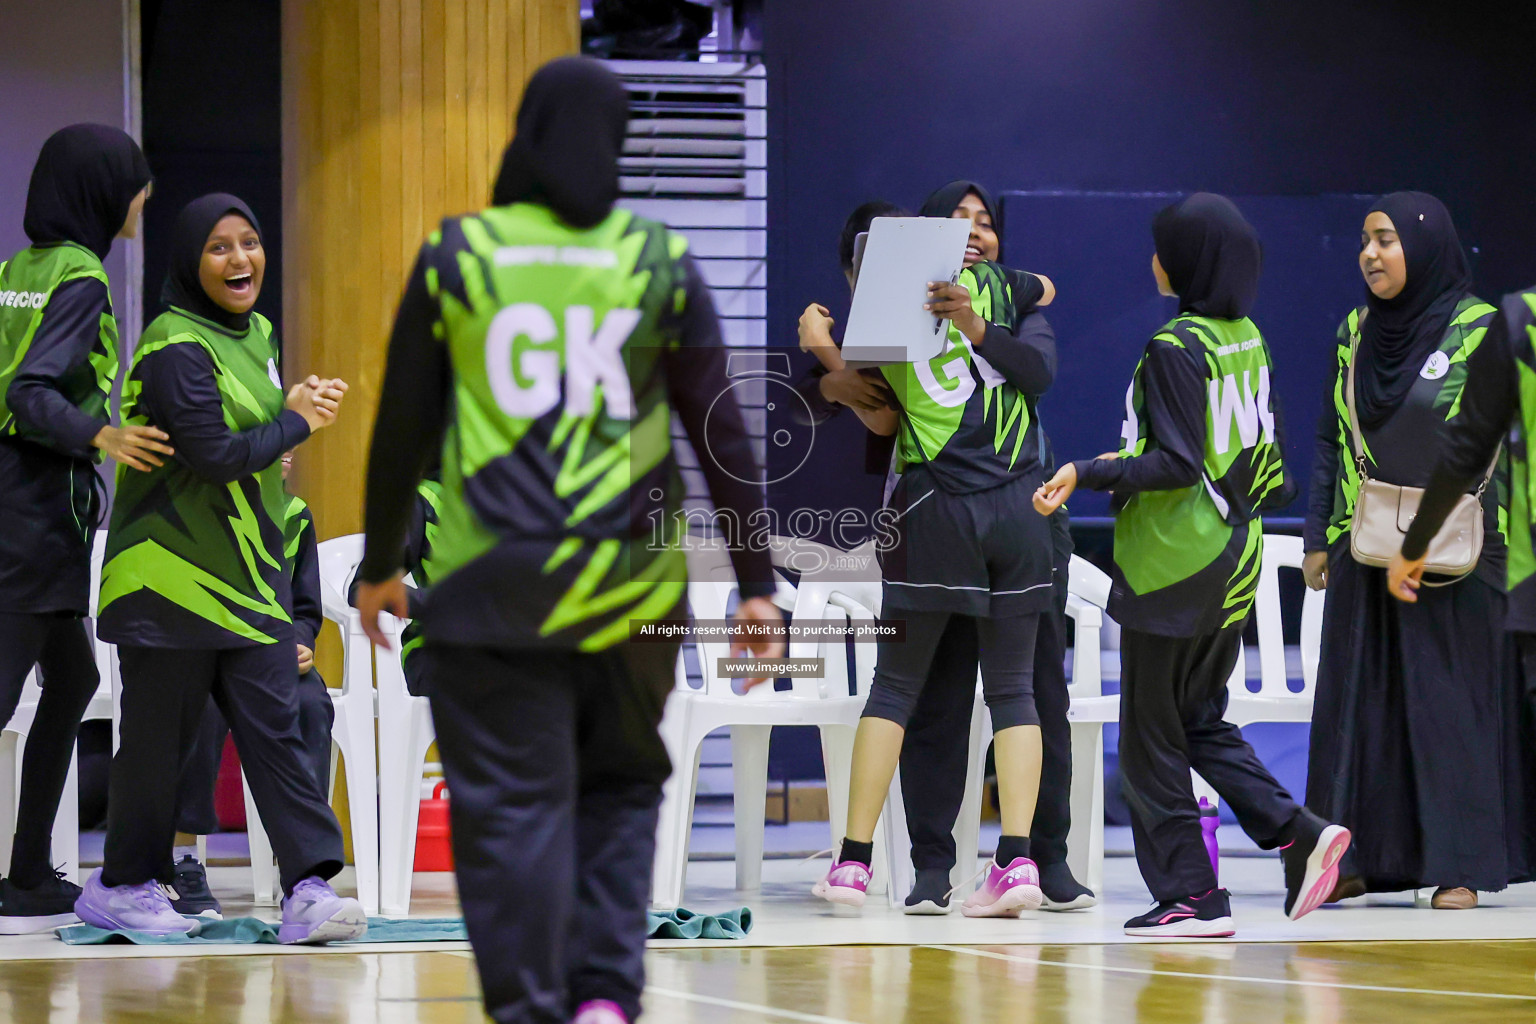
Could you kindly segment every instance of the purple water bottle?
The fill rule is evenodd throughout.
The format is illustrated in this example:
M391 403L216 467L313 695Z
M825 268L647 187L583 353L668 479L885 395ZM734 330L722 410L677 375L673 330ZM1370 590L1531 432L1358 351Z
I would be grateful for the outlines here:
M1211 805L1207 798L1202 796L1199 800L1200 824L1205 847L1210 859L1212 869L1219 882L1219 846L1216 834L1219 823L1219 813L1217 808Z

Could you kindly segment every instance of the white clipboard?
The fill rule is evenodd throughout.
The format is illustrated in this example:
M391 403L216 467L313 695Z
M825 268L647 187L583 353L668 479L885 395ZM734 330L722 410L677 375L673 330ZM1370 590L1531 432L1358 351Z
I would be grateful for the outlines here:
M858 254L855 289L842 347L843 360L853 368L925 361L943 351L949 321L936 318L925 309L930 281L954 281L962 267L971 225L969 220L954 218L888 217L873 219L863 251Z

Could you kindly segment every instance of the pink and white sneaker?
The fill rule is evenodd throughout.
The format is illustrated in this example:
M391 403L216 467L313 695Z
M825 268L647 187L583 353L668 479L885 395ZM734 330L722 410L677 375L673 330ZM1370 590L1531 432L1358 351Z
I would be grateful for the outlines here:
M1287 890L1284 909L1288 918L1295 921L1321 906L1332 892L1338 880L1338 865L1351 843L1351 832L1343 826L1327 822L1303 807L1295 822L1295 838L1280 850Z
M1040 908L1044 899L1036 862L1027 858L1016 858L1005 867L1000 866L994 861L989 864L985 880L972 896L961 905L961 913L967 917L1017 917L1021 910L1035 911Z
M812 894L833 904L859 909L864 905L871 874L869 866L856 861L841 861L834 864L825 878L813 886Z

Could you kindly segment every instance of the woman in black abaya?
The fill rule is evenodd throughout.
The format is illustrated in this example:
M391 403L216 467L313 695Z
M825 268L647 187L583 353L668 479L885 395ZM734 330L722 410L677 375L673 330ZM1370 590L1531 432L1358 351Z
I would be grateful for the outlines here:
M1406 191L1381 197L1364 218L1360 265L1368 290L1365 306L1351 312L1339 330L1338 375L1319 427L1305 540L1307 585L1328 590L1309 757L1307 805L1355 834L1332 899L1433 886L1436 909L1471 909L1479 891L1499 891L1522 871L1507 853L1504 797L1506 756L1503 645L1505 544L1498 529L1497 486L1484 497L1486 538L1477 571L1446 586L1422 590L1418 604L1401 604L1389 596L1385 571L1354 562L1348 536L1360 479L1355 463L1346 400L1349 364L1354 359L1356 401L1370 478L1423 488L1444 444L1445 425L1458 411L1467 357L1480 341L1495 309L1470 294L1471 273L1449 214L1437 198Z

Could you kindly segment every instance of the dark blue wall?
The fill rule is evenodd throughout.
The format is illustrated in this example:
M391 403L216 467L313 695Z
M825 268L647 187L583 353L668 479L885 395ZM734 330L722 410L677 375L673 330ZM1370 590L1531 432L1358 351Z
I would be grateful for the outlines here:
M1536 280L1536 60L1536 15L1531 4L1421 5L1300 0L1272 3L979 0L956 6L917 0L786 0L765 9L772 124L769 185L770 339L793 345L793 321L808 301L825 301L841 318L848 302L835 259L836 236L846 213L863 200L881 196L913 207L935 186L958 176L979 179L996 191L1221 192L1237 196L1306 196L1422 189L1443 197L1458 220L1465 242L1479 249L1478 286L1489 296ZM812 472L800 472L774 489L779 506L875 504L879 482L862 475L861 427L845 415L818 432ZM1115 439L1128 367L1119 359L1101 375L1064 370L1064 390L1046 405L1052 431ZM1287 295L1261 295L1261 305L1300 303L1317 322L1337 323L1359 274L1348 245L1314 289L1286 282ZM1069 230L1058 225L1042 247L1092 252L1150 254L1147 222ZM1320 379L1331 336L1322 331L1286 348L1298 382ZM1120 344L1131 349L1158 324L1127 315ZM1074 302L1096 293L1092 276L1057 281ZM1084 358L1086 340L1063 336L1070 358ZM1359 217L1342 217L1337 229L1346 238L1359 231ZM1295 410L1292 430L1310 431L1305 413Z

